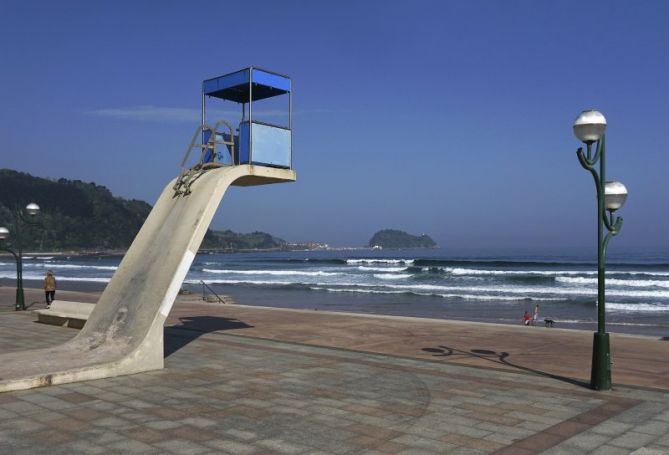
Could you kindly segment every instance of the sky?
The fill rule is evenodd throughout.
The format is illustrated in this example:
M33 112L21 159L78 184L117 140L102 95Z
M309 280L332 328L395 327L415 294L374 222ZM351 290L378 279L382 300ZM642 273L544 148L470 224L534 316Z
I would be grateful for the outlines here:
M428 233L443 247L493 248L594 247L596 220L595 190L591 176L579 166L575 152L580 144L572 132L572 123L581 110L595 107L607 117L607 177L622 181L631 193L622 212L626 224L610 248L654 248L668 250L669 198L667 135L669 96L669 1L369 1L59 1L0 0L0 166L44 177L77 179L105 185L116 195L154 202L173 176L199 122L201 81L252 65L291 76L294 90L293 161L297 183L229 189L211 227L246 232L262 230L291 241L317 241L337 245L364 245L379 228L398 228L415 234Z

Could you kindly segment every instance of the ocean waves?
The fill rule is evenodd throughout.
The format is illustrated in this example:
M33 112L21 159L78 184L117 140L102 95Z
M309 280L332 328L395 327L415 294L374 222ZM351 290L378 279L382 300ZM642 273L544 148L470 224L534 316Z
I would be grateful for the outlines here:
M232 279L209 279L204 281L208 284L242 285L302 288L316 287L326 289L347 289L347 292L368 292L372 290L380 292L396 291L416 294L435 295L447 297L458 297L462 296L477 297L483 300L538 300L542 299L555 300L565 300L575 297L579 297L593 299L596 295L596 288L574 288L527 286L455 286L431 284L393 284L389 283L379 284L356 282L341 282L266 280ZM608 297L630 297L650 299L669 299L669 291L658 290L620 289L612 289L607 292ZM200 280L191 280L188 282L196 282Z
M184 283L194 287L203 281L223 293L256 292L263 296L269 295L268 291L291 291L305 294L276 293L278 300L307 299L343 302L354 301L356 306L371 302L381 305L392 302L393 310L402 314L404 306L422 307L452 305L462 308L474 308L479 303L489 310L499 304L499 308L527 307L527 302L545 302L548 308L565 308L564 317L572 310L582 316L594 314L597 296L597 268L588 261L569 260L528 261L428 258L416 254L412 257L393 257L383 250L378 257L335 255L331 253L293 252L270 254L208 254L197 257ZM657 263L632 262L609 265L606 277L607 311L622 317L632 314L650 317L669 315L669 267L664 260ZM48 268L55 270L57 281L107 283L119 266L119 258L59 258L53 260L24 262L24 279L41 281ZM0 279L15 279L15 263L5 259L0 264ZM310 293L323 293L320 297Z

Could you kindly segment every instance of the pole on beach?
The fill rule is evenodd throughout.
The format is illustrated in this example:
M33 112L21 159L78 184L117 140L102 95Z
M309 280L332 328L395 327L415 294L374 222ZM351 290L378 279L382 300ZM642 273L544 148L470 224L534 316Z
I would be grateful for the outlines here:
M617 235L621 230L623 221L622 217L614 216L614 212L623 206L627 197L627 191L624 185L618 181L605 181L605 137L604 132L607 126L605 116L596 110L586 110L579 115L573 125L574 135L587 145L585 154L582 147L577 150L577 157L582 167L592 174L596 188L597 203L598 295L597 299L598 315L598 331L594 333L591 376L591 387L596 390L611 390L611 364L609 335L606 331L605 292L605 272L606 250L611 237ZM599 172L594 168L599 161ZM608 232L604 235L604 226ZM594 155L592 148L595 143Z
M0 250L8 252L13 255L16 262L17 274L16 294L15 305L15 311L21 311L26 310L23 285L22 264L22 251L21 230L22 224L28 224L33 225L37 224L26 219L22 210L18 207L15 211L11 212L14 218L14 226L15 230L13 239L18 252L4 246L0 247ZM25 211L31 218L36 216L40 212L40 207L34 203L30 203L25 207ZM4 227L0 227L0 242L8 238L10 233L8 229Z

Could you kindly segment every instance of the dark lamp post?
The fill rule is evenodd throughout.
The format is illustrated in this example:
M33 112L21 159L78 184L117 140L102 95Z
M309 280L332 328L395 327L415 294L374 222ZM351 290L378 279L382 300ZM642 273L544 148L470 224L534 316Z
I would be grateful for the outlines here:
M36 224L26 219L22 209L17 209L12 212L14 220L14 239L13 244L15 244L18 251L15 251L1 244L10 236L10 231L4 227L0 227L0 250L5 251L13 255L16 262L17 272L16 294L15 307L17 311L26 309L24 295L22 269L22 253L21 228L23 224ZM32 219L40 212L40 207L35 203L29 203L24 210Z
M607 245L611 238L619 233L622 227L623 219L619 217L614 217L614 212L623 206L627 197L627 189L622 183L615 181L605 182L605 137L604 133L607 125L605 117L599 112L595 110L586 110L581 113L574 122L573 129L577 138L586 144L586 153L581 147L577 151L577 156L582 167L590 172L596 185L598 233L597 241L598 259L598 296L597 300L598 322L598 331L594 334L591 377L591 388L598 390L611 390L611 364L609 335L606 331L605 324L605 262ZM594 168L599 162L599 172ZM608 232L604 237L604 227ZM591 147L595 144L594 153ZM605 211L609 212L608 217Z

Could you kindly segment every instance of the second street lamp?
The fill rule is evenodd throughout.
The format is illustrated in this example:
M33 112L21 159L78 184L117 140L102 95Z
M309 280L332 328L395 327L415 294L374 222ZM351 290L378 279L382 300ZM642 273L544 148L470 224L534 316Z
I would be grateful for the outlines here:
M9 248L2 246L2 242L9 237L10 231L4 227L0 227L0 250L8 252L12 254L16 262L17 273L16 286L16 293L15 308L17 311L26 309L24 295L22 269L22 251L21 230L22 224L38 224L27 220L24 216L23 210L19 209L12 212L14 223L13 244L16 245L17 252ZM35 203L29 203L25 208L25 212L31 217L37 216L41 208Z
M606 331L605 324L606 320L605 303L605 267L606 249L611 237L617 235L622 227L623 219L619 217L614 217L614 212L623 205L627 197L627 190L623 184L617 181L605 182L605 139L606 119L600 112L593 110L582 111L573 124L574 132L578 139L586 144L586 154L581 147L577 151L577 156L582 167L590 172L593 177L596 187L597 201L598 238L597 242L598 254L598 295L597 300L598 322L598 329L594 335L593 346L591 378L591 388L598 390L611 390L611 365L609 335ZM599 172L594 168L599 161ZM592 148L592 144L596 144L594 154ZM604 237L604 226L608 232ZM604 210L609 212L608 217Z

